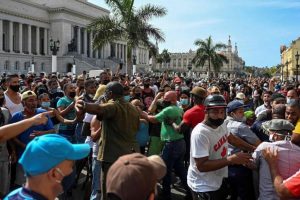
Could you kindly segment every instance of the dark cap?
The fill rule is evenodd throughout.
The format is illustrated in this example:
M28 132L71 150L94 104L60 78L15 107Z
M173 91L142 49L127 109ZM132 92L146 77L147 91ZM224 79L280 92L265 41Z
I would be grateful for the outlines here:
M285 101L286 97L285 96L279 93L274 93L273 95L272 93L271 100L272 101L278 100L281 99L279 100L284 99Z
M242 101L235 100L233 101L231 101L227 106L227 113L230 113L240 108L243 108L244 107L244 103L240 102Z
M113 81L113 82L108 83L106 87L106 91L111 91L113 94L118 95L123 95L123 90L124 90L122 85L118 82L117 81Z
M295 127L294 126L294 125L287 120L283 119L272 119L272 120L265 122L262 125L263 129L267 130L268 132L270 131L278 133L278 134L287 135L293 131Z

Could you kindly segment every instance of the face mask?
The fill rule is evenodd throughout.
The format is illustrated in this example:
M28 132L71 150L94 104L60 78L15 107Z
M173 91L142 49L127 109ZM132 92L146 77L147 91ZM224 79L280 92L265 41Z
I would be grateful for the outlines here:
M141 93L135 93L135 97L140 98L141 97Z
M150 84L148 83L146 84L144 84L145 89L146 88L149 88Z
M105 85L106 85L111 81L107 80L104 80L101 82Z
M2 107L4 103L5 99L6 98L0 98L0 107Z
M241 118L237 117L234 113L233 116L234 120L241 122L246 122L246 117L244 116Z
M59 90L56 88L55 89L51 89L51 93L55 93Z
M207 122L208 125L219 127L220 126L224 123L224 119L216 119L208 118L206 122Z
M74 98L76 96L76 92L70 92L69 95L69 97Z
M188 99L180 99L180 103L183 105L188 105L189 104Z
M287 104L290 104L295 102L296 100L295 99L287 98Z
M18 85L12 85L8 86L11 87L9 88L15 92L19 92L19 90L20 86Z
M76 178L75 175L75 171L74 171L70 174L66 176L65 176L59 168L56 168L56 171L60 173L64 178L61 181L57 180L56 181L56 182L61 184L63 188L64 193L65 192L67 191L71 188L74 183Z
M42 102L41 105L41 107L45 108L49 108L50 106L50 102Z
M163 101L163 107L165 108L170 106L171 104L171 102L169 101Z
M127 102L131 101L130 100L130 95L126 95L125 97L124 95L124 100Z

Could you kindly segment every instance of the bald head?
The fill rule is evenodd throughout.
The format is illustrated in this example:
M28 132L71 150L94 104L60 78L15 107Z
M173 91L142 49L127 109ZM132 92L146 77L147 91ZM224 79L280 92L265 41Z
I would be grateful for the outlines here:
M287 93L287 98L290 99L294 99L298 100L299 98L297 93L296 90L292 89L293 90L289 90Z
M171 103L171 104L176 105L177 103L177 93L174 91L169 91L165 93L164 97L164 101L172 102Z

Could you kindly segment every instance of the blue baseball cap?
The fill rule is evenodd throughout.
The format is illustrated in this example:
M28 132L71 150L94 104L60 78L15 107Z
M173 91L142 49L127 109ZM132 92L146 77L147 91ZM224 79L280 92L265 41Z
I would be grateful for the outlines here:
M243 108L245 107L244 103L240 102L242 101L235 100L233 102L232 100L229 104L228 102L227 109L227 113L230 113L239 108Z
M60 163L66 160L79 160L84 158L89 155L90 150L90 146L87 144L73 144L63 137L59 135L55 134L49 134L38 137L34 138L27 146L19 161L27 175L34 176L47 172L54 167Z

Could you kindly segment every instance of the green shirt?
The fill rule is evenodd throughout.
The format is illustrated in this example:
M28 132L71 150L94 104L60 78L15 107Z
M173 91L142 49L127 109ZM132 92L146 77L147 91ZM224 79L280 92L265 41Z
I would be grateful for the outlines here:
M101 108L104 113L102 117L102 124L101 137L99 141L99 147L98 160L108 162L112 162L116 161L119 157L123 155L128 154L135 152L139 152L139 146L136 137L139 127L140 119L140 115L137 109L132 105L120 99L115 101L110 101L104 104L100 104Z
M72 104L74 100L67 97L68 96L63 96L65 97L60 98L58 102L57 103L57 108L61 107L63 109L67 108L70 104ZM60 130L75 130L76 124L77 123L71 124L73 125L68 125L61 123L60 122L59 129ZM64 117L65 119L72 120L76 118L76 112L75 108L72 108Z
M161 130L161 140L163 141L167 141L167 142L176 140L184 138L183 134L181 134L175 130L172 126L169 125L164 122L166 118L173 119L176 124L179 125L182 119L183 114L183 110L180 108L176 106L169 106L156 115L155 116L156 120L162 123Z

